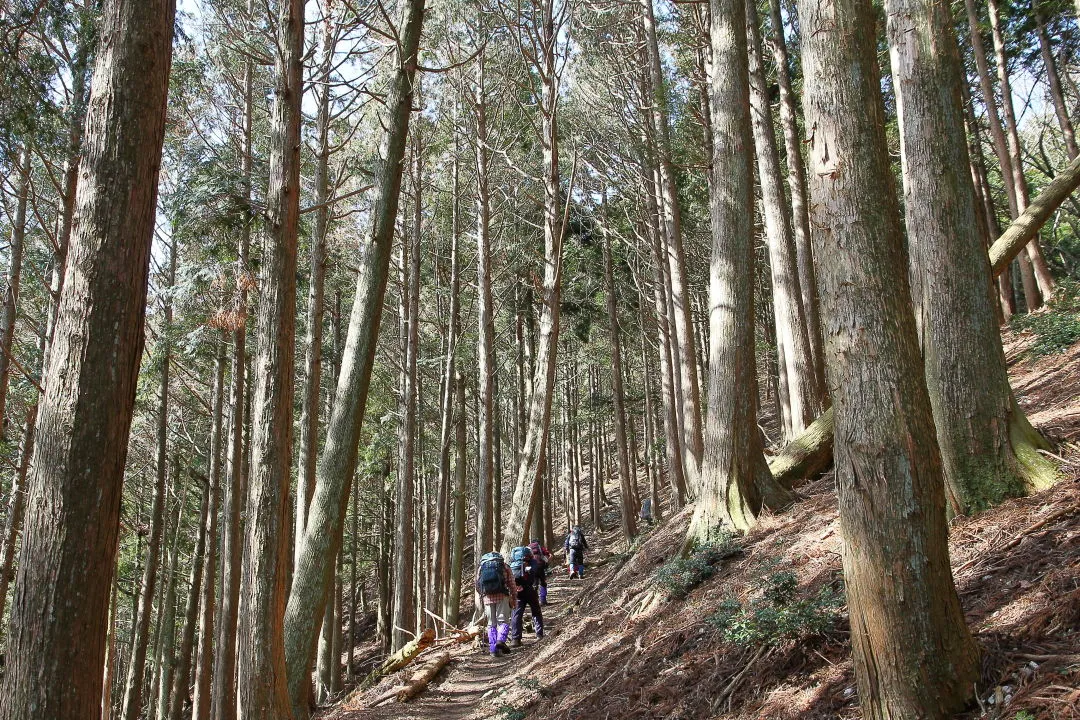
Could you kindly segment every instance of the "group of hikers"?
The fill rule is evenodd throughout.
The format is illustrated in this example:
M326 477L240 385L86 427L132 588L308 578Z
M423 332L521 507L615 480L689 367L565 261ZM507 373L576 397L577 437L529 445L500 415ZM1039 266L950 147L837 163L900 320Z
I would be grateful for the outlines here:
M530 610L537 641L544 637L543 606L548 605L547 594L548 569L553 555L538 539L532 539L529 545L512 548L508 561L499 552L491 552L482 556L478 565L475 581L476 590L482 600L487 620L489 654L496 657L510 652L510 647L521 647L525 609ZM584 579L584 554L588 547L586 536L579 526L574 526L564 541L568 578Z

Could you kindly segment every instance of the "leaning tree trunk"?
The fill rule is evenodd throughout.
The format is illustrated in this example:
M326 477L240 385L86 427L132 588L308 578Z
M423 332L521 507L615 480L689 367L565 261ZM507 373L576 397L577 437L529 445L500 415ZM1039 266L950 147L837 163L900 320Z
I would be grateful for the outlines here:
M134 623L133 649L129 661L121 714L122 720L137 720L142 712L146 656L156 581L167 485L169 414L169 389L173 311L171 292L174 285L179 248L175 238L170 252L164 297L163 321L160 328L159 404L157 422L155 486L151 517L151 528L139 599L138 611Z
M800 4L806 125L814 128L809 157L815 257L830 259L819 266L818 280L825 326L827 371L835 409L835 449L845 581L851 621L854 667L865 718L948 718L966 705L979 675L979 653L966 626L950 571L943 477L929 398L926 392L906 275L904 246L887 145L878 65L875 15L870 0L819 0Z
M295 310L299 200L301 102L303 90L304 0L282 0L277 9L278 36L275 54L275 97L272 111L268 190L266 197L266 230L263 238L261 295L257 320L256 374L252 402L251 471L248 483L238 630L238 715L246 720L274 720L289 716L292 708L286 683L286 657L282 629L289 567L290 476L293 436ZM311 652L290 659L307 665Z
M822 388L818 381L802 298L806 294L801 291L797 254L792 227L792 209L784 195L779 156L774 133L774 126L762 53L758 16L755 4L746 4L749 62L751 115L758 173L762 196L762 209L768 241L776 337L777 344L782 346L788 397L784 439L791 439L805 430L821 413L825 405Z
M324 445L318 464L316 485L308 516L307 529L294 573L285 614L285 642L289 656L288 681L294 709L300 717L305 717L308 661L314 651L332 577L334 561L344 533L345 503L356 467L361 427L379 330L402 176L425 0L406 0L395 71L387 101L386 133L375 189L371 238L361 249L362 257L341 366Z
M749 529L763 506L777 507L789 501L789 494L772 481L757 428L757 393L753 298L754 294L753 187L751 176L754 151L751 130L745 5L742 0L712 0L711 9L712 74L709 80L714 150L711 206L712 246L710 269L710 349L705 451L699 497L688 537L707 541L725 525L741 530Z
M22 542L0 705L0 717L100 718L111 574L101 570L113 566L116 554L123 477L143 341L148 272L155 213L175 10L173 0L108 0L104 3L99 52L88 113L74 233L37 426L37 439L28 486L27 525Z
M1045 18L1037 9L1034 14L1042 61L1047 74L1047 78L1056 116L1069 159L1075 159L1080 152L1077 145L1075 130L1069 115L1068 107L1062 90L1060 76L1057 63L1054 57L1050 40L1045 25Z
M977 211L967 154L960 89L961 63L948 7L932 0L888 0L888 31L899 112L911 294L923 351L926 378L946 480L948 507L953 514L967 514L983 510L1025 490L1046 487L1056 474L1052 465L1039 455L1031 439L1034 433L1012 396L991 295L991 278L983 240L978 236Z

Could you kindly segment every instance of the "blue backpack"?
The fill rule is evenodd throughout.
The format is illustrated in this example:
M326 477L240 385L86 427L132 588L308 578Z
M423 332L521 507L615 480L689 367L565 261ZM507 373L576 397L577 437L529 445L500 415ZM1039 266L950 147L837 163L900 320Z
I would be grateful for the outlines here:
M483 596L505 594L509 593L505 580L504 563L503 557L498 552L486 553L481 557L479 573L477 583L477 589Z
M525 546L514 547L511 552L510 561L510 565L511 571L515 579L520 579L524 577L529 568L531 568L533 559L532 554L529 548Z

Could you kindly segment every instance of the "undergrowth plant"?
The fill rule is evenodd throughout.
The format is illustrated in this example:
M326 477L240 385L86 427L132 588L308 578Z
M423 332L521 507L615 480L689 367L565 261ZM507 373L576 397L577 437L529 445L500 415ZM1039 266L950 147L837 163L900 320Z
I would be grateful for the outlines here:
M1029 331L1037 337L1028 352L1032 357L1041 357L1061 352L1080 340L1080 283L1070 280L1064 280L1058 284L1053 297L1048 303L1045 311L1014 316L1010 323L1015 331Z
M744 603L733 597L722 600L718 610L705 621L720 634L724 641L738 646L757 645L772 645L786 639L796 639L824 634L834 626L844 604L843 595L828 585L812 596L801 598L797 578L791 571L776 571L762 577L759 591L748 601Z
M723 530L716 540L695 544L686 555L674 558L657 570L652 581L674 599L684 599L692 590L714 574L719 563L741 552L741 548L736 535Z

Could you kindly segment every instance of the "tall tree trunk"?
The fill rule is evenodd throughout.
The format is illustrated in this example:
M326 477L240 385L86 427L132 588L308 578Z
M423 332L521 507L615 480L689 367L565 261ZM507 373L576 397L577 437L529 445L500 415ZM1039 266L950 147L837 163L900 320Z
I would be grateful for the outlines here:
M74 237L58 312L43 400L37 422L37 439L28 486L28 521L21 548L0 708L3 717L100 717L111 577L101 569L113 566L116 554L123 475L143 341L147 281L163 135L174 15L174 0L105 0L99 50L89 110Z
M319 621L324 613L337 549L341 545L344 527L344 506L356 468L360 434L380 323L402 176L425 0L405 0L396 67L387 99L386 134L381 152L382 159L376 180L370 240L361 247L361 262L340 371L322 453L319 458L316 483L300 557L296 565L285 614L285 632L289 661L288 676L290 693L297 718L306 717L305 702L308 662L315 647Z
M754 323L753 183L751 178L753 153L751 128L745 4L740 0L711 0L711 32L713 72L710 81L714 147L711 207L712 227L712 249L710 267L710 350L705 452L699 498L688 537L706 540L714 536L723 524L746 531L764 504L777 508L789 499L772 480L757 431L757 392Z
M169 386L171 359L171 340L173 313L171 294L175 281L179 250L175 240L170 252L165 284L163 318L160 329L160 363L159 402L157 422L155 486L146 563L144 569L138 607L133 629L133 649L129 664L121 714L122 720L136 720L142 713L145 664L156 581L167 485L169 417Z
M822 388L818 381L802 298L796 248L792 228L792 210L785 197L762 53L758 14L754 3L746 4L749 61L751 116L759 179L762 195L762 209L768 241L777 345L783 346L790 424L785 429L785 439L791 439L802 433L823 411L825 405Z
M251 466L247 494L238 635L238 715L246 720L276 720L290 715L290 702L285 673L286 653L281 631L289 568L290 477L293 433L295 310L299 200L301 102L303 89L304 0L280 0L276 8L275 94L271 117L269 180L266 203L255 364L260 370L254 378L252 417ZM290 659L307 666L310 650Z
M846 590L850 610L854 667L865 718L947 718L965 706L979 675L979 653L967 629L950 572L942 470L905 273L904 245L885 135L873 7L868 0L830 0L800 5L806 125L815 129L810 148L809 175L812 200L815 256L831 259L819 266L819 289L825 321L827 371L835 409L835 451Z
M208 481L202 495L195 547L192 559L188 598L186 603L185 622L170 689L167 720L182 720L185 701L189 699L189 689L196 630L199 623L198 615L203 577L204 561L208 539L208 529L212 489ZM205 482L206 478L200 478L199 482Z
M539 109L541 116L540 138L543 156L544 214L544 269L542 289L542 308L540 317L532 395L528 412L528 429L515 484L512 503L505 527L503 549L525 541L536 494L543 477L557 363L557 352L560 321L562 254L565 219L563 215L559 160L559 141L557 121L558 98L560 85L556 59L557 34L554 13L555 0L543 0L539 3L540 25L538 32L543 50L536 62L541 84Z
M601 227L605 293L608 318L610 327L612 392L614 408L614 418L621 496L621 525L628 548L637 532L635 503L631 477L632 467L627 444L626 413L623 380L623 367L621 341L617 306L615 294L611 250L611 239L607 231L605 222ZM606 212L606 193L604 205Z
M479 558L494 548L493 506L494 502L493 428L495 404L494 377L495 369L494 340L495 332L492 293L489 168L490 150L488 145L485 58L482 51L477 60L473 117L476 140L475 150L476 164L476 209L478 350L477 354L479 381L477 393L479 432L478 444L479 462L478 469L477 521L475 537L474 560L479 564Z
M1017 121L1014 109L1008 65L1008 58L1003 35L1000 24L999 0L987 0L999 82L1002 99L1002 107L1005 123L1008 151L1011 156L1013 180L1017 193L1018 213L1023 213L1030 202L1028 183L1023 171L1023 160ZM1037 307L1052 296L1054 288L1054 282L1036 237L1027 245L1027 250L1038 287L1031 294L1040 300L1033 305ZM1032 309L1033 303L1029 298L1028 305ZM1026 297L1029 292L1025 289Z
M419 348L418 330L421 259L420 252L420 220L422 209L421 183L422 151L418 136L414 135L412 153L416 171L414 177L414 219L411 230L403 241L409 243L408 252L402 255L407 258L406 284L402 290L407 300L407 311L402 396L401 455L395 499L399 512L397 516L394 557L394 582L391 652L398 652L407 642L416 619L413 588L415 568L414 561L414 496L416 484L416 441L418 432L417 413L417 356Z
M301 402L300 433L298 455L299 474L296 491L294 543L294 563L299 561L300 544L304 536L308 509L315 488L319 432L319 410L321 397L323 328L325 309L325 283L328 234L331 210L329 173L331 72L334 64L336 36L333 0L329 0L323 10L325 17L321 46L321 57L318 69L318 105L315 130L317 139L315 178L315 224L311 247L306 327L304 388Z
M1034 17L1040 48L1041 58L1047 74L1048 83L1056 115L1068 156L1070 160L1076 158L1080 152L1078 148L1073 124L1069 116L1068 109L1062 89L1059 71L1045 25L1045 19L1041 11L1035 10Z
M19 464L13 479L9 499L2 543L0 547L0 618L4 615L18 536L25 516L26 484L33 452L35 426L39 403L35 401L27 411L19 453Z
M965 0L971 42L982 96L993 147L999 162L1005 191L1009 204L1011 218L1015 219L1021 212L1012 159L998 109L984 45L981 34L975 0ZM1028 252L1024 249L1019 260L1020 267L1025 286L1025 294L1029 299L1029 309L1038 308L1038 289ZM1032 300L1036 301L1034 305L1030 304Z
M780 0L769 0L771 27L770 43L776 69L779 92L779 114L784 140L799 279L799 287L812 355L815 376L827 404L828 400L825 391L823 345L811 239L806 171L802 153L803 143L797 121L797 101L792 86L790 63L786 41Z
M147 716L162 720L168 718L169 702L169 695L172 685L172 674L175 668L175 626L177 561L182 531L186 490L181 486L178 454L174 452L171 475L174 486L179 493L175 518L172 523L172 539L169 553L163 565L166 585L161 607L158 612L160 635L156 650L155 665L156 669L152 705L154 712Z
M682 429L685 441L687 472L691 478L691 484L696 484L703 456L703 437L699 380L697 374L697 350L694 337L682 233L682 224L669 136L669 117L666 85L662 70L652 0L640 0L645 36L645 43L652 94L650 105L655 133L657 169L659 174L658 188L662 196L661 208L666 240L666 256L670 271L670 299L674 306L674 325L672 330L680 348L680 362L677 369L681 377L682 394L679 400L682 406Z
M249 273L248 259L251 231L251 217L245 216L240 231L236 268L236 291L235 322L231 329L233 340L231 371L229 432L227 459L227 472L222 499L223 521L221 544L221 600L215 625L217 633L214 677L218 680L212 684L211 715L216 720L235 720L237 712L236 689L237 630L243 541L241 533L241 511L245 500L246 472L245 462L246 348ZM253 117L253 62L250 58L245 62L243 84L244 107L241 170L242 190L247 201L251 196ZM247 14L250 19L254 0L248 0Z
M454 510L450 572L450 581L445 617L450 626L458 626L460 618L460 605L464 556L464 544L466 529L466 502L467 498L466 475L466 412L464 379L459 369L454 377L455 401L455 485L453 506Z
M104 671L104 677L101 707L103 720L111 720L113 709L113 699L114 681L117 674L117 667L119 663L116 633L116 626L118 585L115 581L115 567L113 571L112 594L110 605L109 621L107 628L107 646L106 665Z
M7 284L0 309L0 439L6 434L5 413L10 376L11 356L13 348L12 344L16 322L20 290L24 240L27 227L27 207L30 183L32 150L27 146L22 151L15 191L16 195L16 208L11 223L11 236L8 252Z
M977 231L975 195L968 166L960 90L961 65L948 7L937 0L888 0L888 31L900 124L911 293L925 364L925 375L944 471L948 509L956 515L977 512L1023 492L1026 484L1036 490L1049 486L1057 472L1036 450L1044 446L1013 399L993 306L989 261Z
M214 678L215 636L214 632L217 570L217 519L220 503L222 479L223 423L226 356L225 336L216 340L217 352L213 389L209 471L209 491L210 496L209 513L206 523L207 546L204 558L203 587L199 611L200 623L195 686L192 720L209 720L211 716L212 686Z

